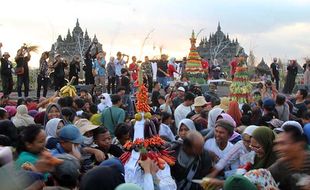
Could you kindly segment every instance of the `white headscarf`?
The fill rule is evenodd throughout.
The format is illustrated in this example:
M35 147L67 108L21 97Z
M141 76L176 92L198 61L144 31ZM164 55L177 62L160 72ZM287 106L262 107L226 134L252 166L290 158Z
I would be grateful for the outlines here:
M17 107L17 111L16 115L12 118L12 122L14 123L15 127L27 126L33 124L35 124L34 119L34 118L29 115L28 114L28 109L25 105L21 105Z
M213 108L208 114L208 129L212 129L215 128L215 124L218 117L223 111L223 109L221 108Z
M45 130L47 136L46 140L47 140L52 137L57 137L56 130L57 132L57 128L59 124L60 121L61 123L62 119L56 118L52 118L54 119L49 120L46 125Z
M248 134L246 135L252 136L253 132L258 128L259 128L259 127L255 125L251 125L246 128L245 129L243 133L244 134Z
M171 57L169 60L168 64L171 64L175 66L176 63L175 62L176 58L175 57Z
M178 133L179 135L179 131L182 124L184 124L189 130L190 131L194 130L195 132L196 130L196 129L195 125L193 121L189 119L182 119L179 124L178 127Z
M105 97L104 102L100 102L102 103L98 104L98 108L99 112L102 112L105 108L112 107L112 102L109 94L107 93L103 93L101 96Z

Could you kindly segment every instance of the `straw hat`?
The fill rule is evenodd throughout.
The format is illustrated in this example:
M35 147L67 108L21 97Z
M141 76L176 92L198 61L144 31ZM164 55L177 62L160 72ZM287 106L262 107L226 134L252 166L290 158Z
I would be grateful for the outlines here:
M75 124L76 126L79 130L82 135L83 135L87 132L95 129L99 127L100 126L94 125L88 120L86 119L80 119L76 121Z
M196 107L201 107L206 105L207 104L209 103L205 100L204 96L199 96L194 99L194 103L193 106Z

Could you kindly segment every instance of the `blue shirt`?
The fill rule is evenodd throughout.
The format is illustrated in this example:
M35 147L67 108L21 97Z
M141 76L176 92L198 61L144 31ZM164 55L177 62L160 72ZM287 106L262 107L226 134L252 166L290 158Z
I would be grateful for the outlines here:
M93 70L94 68L97 72L99 77L100 76L105 76L105 67L106 61L104 59L100 60L100 65L97 59L95 59L93 63Z
M114 62L115 66L115 72L116 76L119 76L120 78L121 74L121 69L125 67L125 61L123 60L118 60L116 58Z
M52 150L51 151L52 156L56 156L57 155L66 153L62 146L58 143L57 142L56 148Z

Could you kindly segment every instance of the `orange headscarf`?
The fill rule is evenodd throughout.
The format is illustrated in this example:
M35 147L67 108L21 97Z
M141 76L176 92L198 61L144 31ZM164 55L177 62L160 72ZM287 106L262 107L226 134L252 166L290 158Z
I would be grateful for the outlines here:
M229 103L229 107L227 113L228 114L234 119L238 127L239 126L241 125L241 120L242 114L239 108L239 105L237 101L232 101Z

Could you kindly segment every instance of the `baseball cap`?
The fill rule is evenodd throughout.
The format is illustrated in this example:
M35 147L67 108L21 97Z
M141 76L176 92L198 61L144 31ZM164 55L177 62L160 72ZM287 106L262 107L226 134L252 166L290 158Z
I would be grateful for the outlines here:
M78 160L73 156L69 154L60 154L56 156L59 159L63 160L63 163L55 167L54 171L52 172L53 176L57 178L58 179L64 179L64 178L72 180L78 180L80 174L79 170L80 168L80 164Z
M60 130L59 135L60 140L67 141L72 142L70 143L81 144L83 141L83 137L80 132L78 128L75 126L71 124L70 124L68 125L67 125Z
M75 122L75 126L79 129L80 133L83 135L87 132L95 129L99 127L98 125L93 125L89 120L85 119L80 119Z
M285 130L288 126L291 126L297 128L300 132L302 135L304 132L302 127L298 122L294 121L286 121L286 123L285 121L281 127L283 130L284 132Z
M263 106L272 107L276 106L275 105L275 101L272 99L268 98L269 99L265 99L263 102Z
M181 86L182 87L178 87L178 89L176 90L181 91L185 92L185 88Z

